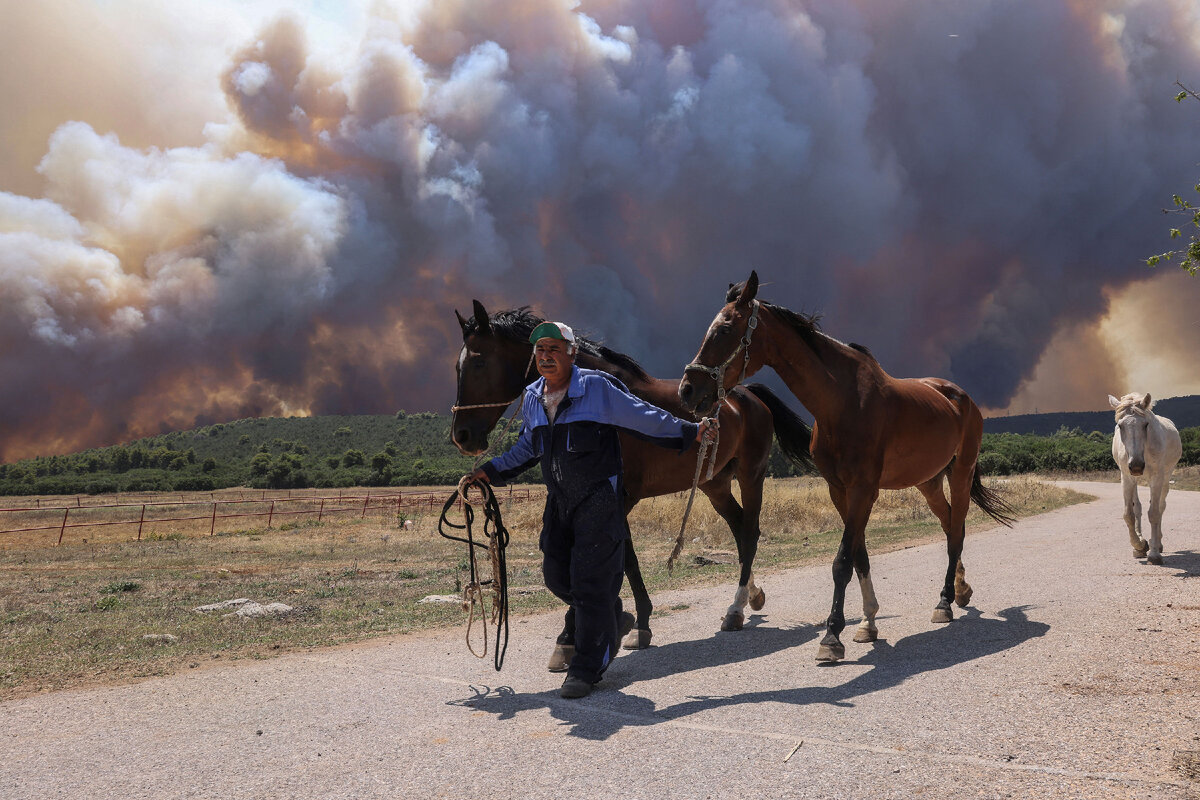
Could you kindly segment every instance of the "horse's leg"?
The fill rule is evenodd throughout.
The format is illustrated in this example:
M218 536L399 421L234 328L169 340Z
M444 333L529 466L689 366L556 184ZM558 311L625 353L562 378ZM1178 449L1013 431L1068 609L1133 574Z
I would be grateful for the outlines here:
M644 649L650 646L652 636L649 621L653 608L640 568L639 561L630 538L626 544L624 569L635 604L635 624L622 641L622 648L628 650ZM625 514L627 516L638 500L626 497Z
M751 570L752 560L746 559L745 513L743 508L733 496L731 489L732 470L727 468L701 487L716 511L729 526L734 538L738 553L740 568L739 581L732 604L728 608L721 625L721 631L737 631L742 629L745 620L744 609L749 599L749 583L752 578Z
M765 459L762 468L752 475L739 475L738 479L743 507L743 530L742 576L748 591L748 601L752 610L758 611L764 607L766 599L765 591L754 582L753 565L761 535L760 523L766 463Z
M917 487L924 497L931 510L939 522L947 538L948 546L951 533L951 507L945 496L943 482L943 474L936 477ZM973 593L972 589L965 579L965 569L960 555L959 561L955 570L955 603L961 607L966 607Z
M960 579L966 587L961 560L962 549L965 536L965 521L970 501L970 493L975 465L957 458L949 472L950 494L950 512L948 529L946 530L948 563L944 584L940 600L933 613L931 621L935 623L947 623L953 620L951 602L959 596L955 585ZM970 589L968 585L966 599L970 597Z
M1136 559L1146 557L1149 545L1141 536L1142 528L1142 511L1136 479L1126 471L1122 469L1122 486L1125 506L1124 519L1128 527L1130 542Z
M556 639L555 647L549 659L547 667L550 672L566 672L575 652L575 612L573 606L568 606L564 616L564 626L562 631Z
M865 550L865 530L878 490L875 486L836 487L830 483L830 493L835 505L842 513L845 526L841 543L833 563L834 594L831 611L827 621L827 631L819 646L817 656L818 661L837 661L844 657L845 649L839 637L845 626L844 607L845 590L861 550Z
M877 600L870 575L870 568L868 555L864 540L864 545L860 550L855 561L855 571L858 576L863 603L863 617L854 635L853 640L858 643L867 643L876 641L878 637L878 631L875 620L880 607Z
M1166 504L1166 497L1169 490L1169 473L1158 471L1150 477L1150 495L1148 515L1151 529L1147 559L1151 564L1162 565L1162 536L1161 523Z

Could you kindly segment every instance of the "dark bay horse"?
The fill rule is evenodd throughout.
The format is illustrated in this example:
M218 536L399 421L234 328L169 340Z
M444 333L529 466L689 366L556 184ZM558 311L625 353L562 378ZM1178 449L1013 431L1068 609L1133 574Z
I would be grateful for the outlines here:
M814 417L811 444L812 459L828 484L831 498L844 523L844 532L833 566L835 590L826 633L818 649L818 661L838 661L846 652L838 636L845 627L844 596L852 571L858 572L865 613L854 640L867 643L878 638L874 619L878 611L865 541L865 529L879 490L918 487L943 529L947 538L948 562L941 598L934 611L933 623L952 621L951 599L965 607L972 593L960 559L965 533L965 521L970 500L1001 524L1012 525L1011 509L994 490L983 487L977 465L983 425L981 411L960 387L940 378L898 379L887 374L864 346L844 344L822 333L813 319L757 299L758 277L754 271L745 283L730 287L725 304L710 325L695 360L688 368L678 390L682 405L693 412L711 408L720 389L729 387L766 365L772 367ZM950 486L949 503L942 487L946 478Z
M811 468L808 427L765 386L753 386L731 393L720 414L720 436L712 480L705 481L708 461L699 486L734 534L741 568L738 588L720 629L741 630L746 603L758 611L765 602L765 594L754 582L752 568L757 549L764 478L774 432L784 453L799 466ZM529 335L544 320L523 308L490 315L477 299L469 320L456 313L465 339L457 367L457 398L451 426L453 442L463 454L478 455L488 447L488 437L505 410L538 375L532 366ZM626 514L642 499L690 489L695 475L699 444L682 456L622 432L620 438L623 460ZM686 419L692 416L682 408L677 395L678 381L651 378L634 360L577 334L578 351L576 362L580 367L602 370L620 379L633 394ZM627 649L641 649L650 643L649 618L652 608L633 547L627 546L625 570L635 599L636 625L622 644ZM575 630L569 612L562 642ZM737 478L742 502L734 498L730 484Z

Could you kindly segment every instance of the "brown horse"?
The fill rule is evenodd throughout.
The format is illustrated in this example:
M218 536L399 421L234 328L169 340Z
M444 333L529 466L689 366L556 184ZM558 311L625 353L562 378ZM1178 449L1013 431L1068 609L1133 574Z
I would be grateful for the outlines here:
M738 588L720 629L741 630L746 603L758 611L765 602L765 594L754 582L752 568L757 549L763 484L774 431L785 454L800 466L810 467L808 426L764 386L753 386L731 394L720 414L720 434L712 480L706 480L708 460L699 486L734 534L741 568ZM465 338L458 362L457 398L451 426L453 442L463 454L476 455L488 448L488 437L507 407L538 374L532 369L529 335L543 320L523 308L491 315L476 299L471 320L456 313ZM694 479L699 447L696 443L682 456L627 434L621 434L626 514L642 499L690 489ZM687 419L677 395L678 382L651 378L634 360L578 335L577 365L602 370L620 379L634 395ZM626 547L626 573L635 598L636 625L622 645L627 649L639 649L650 644L649 617L652 609L634 550ZM573 626L569 609L567 623L559 643L569 645ZM730 484L735 477L739 481L741 504L734 498Z
M858 573L865 614L854 641L867 643L877 638L875 599L864 533L878 490L917 487L941 524L947 539L948 565L941 597L932 616L935 623L952 621L951 599L965 607L972 593L960 559L969 502L973 499L982 510L1005 525L1012 525L1011 509L994 491L982 486L977 462L982 434L982 415L972 400L956 385L940 378L898 379L888 375L864 346L844 344L821 333L814 319L756 299L759 278L754 271L745 283L730 287L725 304L711 324L696 357L678 388L683 406L692 411L711 408L719 392L766 365L772 367L814 417L811 449L814 462L828 484L831 498L844 523L844 533L833 567L835 590L826 633L818 649L818 661L838 661L846 652L838 637L845 626L843 610L845 590L853 570ZM951 489L948 503L942 485L947 477Z

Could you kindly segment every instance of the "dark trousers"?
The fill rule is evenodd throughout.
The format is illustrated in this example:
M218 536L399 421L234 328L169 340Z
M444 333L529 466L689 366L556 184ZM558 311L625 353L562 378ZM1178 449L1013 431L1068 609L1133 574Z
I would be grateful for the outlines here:
M543 554L543 573L547 588L571 607L573 613L575 654L568 668L568 675L593 683L598 682L619 647L618 620L622 609L619 594L623 577L624 549L628 533L623 512L612 485L606 481L598 485L581 499L573 502L552 493L548 495L540 543Z

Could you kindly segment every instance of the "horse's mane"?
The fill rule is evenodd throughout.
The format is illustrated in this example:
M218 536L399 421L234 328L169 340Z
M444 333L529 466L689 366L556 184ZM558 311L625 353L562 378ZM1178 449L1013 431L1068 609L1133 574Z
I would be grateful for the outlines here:
M816 314L802 314L783 307L760 300L760 304L775 314L798 334L805 343L820 357L821 349L817 345L823 340L835 341L839 344L843 343L829 336L823 332L819 323L820 317ZM866 346L855 343L848 343L848 347L875 361L874 355Z
M802 314L781 306L760 300L760 305L771 311L796 332L807 345L820 357L821 350L817 345L823 338L843 344L824 333L819 323L820 318L819 314ZM726 296L726 303L731 303L738 299L744 287L744 283L731 285ZM876 360L872 352L864 345L849 342L848 347L867 356L873 360Z
M532 312L527 305L516 309L501 311L494 314L488 320L489 326L497 335L510 340L526 344L535 327L546 320ZM615 351L589 337L576 333L576 343L580 351L596 358L602 359L643 379L651 378L643 367L630 356ZM473 315L467 322L464 335L478 334L480 325Z
M1115 419L1118 421L1129 413L1133 413L1140 416L1145 416L1149 414L1157 401L1152 399L1148 406L1144 408L1140 405L1145 397L1145 394L1131 393L1120 398L1119 405L1114 409L1115 413Z

